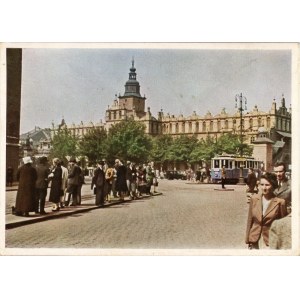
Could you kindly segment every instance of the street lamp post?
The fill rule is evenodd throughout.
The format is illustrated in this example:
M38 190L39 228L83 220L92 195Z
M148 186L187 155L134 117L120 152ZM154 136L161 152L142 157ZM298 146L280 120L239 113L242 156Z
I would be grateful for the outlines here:
M243 115L243 111L246 110L247 110L247 101L246 97L242 95L242 92L241 94L237 94L235 98L235 103L236 101L235 107L238 108L238 109L240 113L240 154L241 160L243 157ZM239 180L238 184L246 184L244 183L243 172L243 163L244 162L240 161L240 173Z

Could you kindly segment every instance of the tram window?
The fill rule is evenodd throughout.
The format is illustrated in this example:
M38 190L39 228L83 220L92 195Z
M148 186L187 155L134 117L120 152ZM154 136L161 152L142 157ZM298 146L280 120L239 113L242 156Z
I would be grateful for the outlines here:
M222 165L223 166L225 166L225 168L228 168L228 162L230 161L226 160L223 160Z
M214 160L214 168L219 168L219 160Z
M232 169L232 161L229 161L229 168Z

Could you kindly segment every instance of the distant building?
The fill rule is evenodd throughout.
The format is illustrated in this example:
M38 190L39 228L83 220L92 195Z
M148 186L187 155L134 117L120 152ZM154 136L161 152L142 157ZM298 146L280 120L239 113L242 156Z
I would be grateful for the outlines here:
M163 134L167 134L176 137L183 135L195 136L199 139L206 139L208 136L217 138L226 133L240 133L240 126L243 126L244 142L251 145L257 138L262 127L266 137L274 142L273 148L273 161L282 160L289 164L291 163L291 108L288 110L285 105L285 99L282 95L281 105L278 109L275 99L274 99L268 112L259 111L257 104L251 111L244 113L241 122L239 110L235 114L229 115L223 107L218 115L213 115L209 112L201 116L194 111L190 116L164 114L163 111L158 112L157 118L153 116L149 107L145 111L145 106L146 96L141 96L140 89L140 85L137 79L136 69L132 60L132 65L130 69L129 78L126 82L124 95L115 96L112 105L107 108L105 115L105 122L83 124L83 121L78 125L73 124L66 125L64 119L60 125L53 128L52 135L60 128L64 127L69 129L73 135L81 137L87 133L92 128L101 128L108 130L113 125L123 120L132 119L145 125L147 134L154 136Z
M21 135L20 138L20 157L29 156L33 156L37 158L44 156L48 157L51 147L51 130L50 128L46 129L42 129L36 126L34 129L28 132Z

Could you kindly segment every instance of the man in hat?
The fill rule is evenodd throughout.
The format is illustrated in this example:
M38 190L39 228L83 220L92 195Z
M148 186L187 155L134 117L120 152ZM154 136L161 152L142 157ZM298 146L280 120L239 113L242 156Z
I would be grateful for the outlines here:
M37 176L36 185L35 183L36 192L35 213L44 214L46 214L45 209L45 201L47 193L48 183L48 176L50 173L50 171L47 165L47 158L45 157L41 157L38 161L38 165L36 166Z
M79 175L80 177L81 170L79 166L77 166L77 163L75 158L73 157L71 157L69 161L70 168L68 178L68 183L67 192L69 193L68 198L68 199L66 202L66 206L68 206L70 202L71 196L72 194L72 203L69 205L73 206L76 206L78 203L78 198L77 200L78 195Z
M17 172L17 181L19 181L19 184L16 199L16 203L14 208L13 206L13 211L16 215L29 217L29 212L34 211L35 207L35 183L37 178L37 174L36 169L32 166L32 162L31 157L24 157L23 160L24 165L20 167Z
M96 190L96 195L95 204L98 206L104 206L105 196L105 186L106 182L104 168L104 161L99 161L97 165L98 165L94 173L94 175L92 179L91 188L92 190L95 186Z

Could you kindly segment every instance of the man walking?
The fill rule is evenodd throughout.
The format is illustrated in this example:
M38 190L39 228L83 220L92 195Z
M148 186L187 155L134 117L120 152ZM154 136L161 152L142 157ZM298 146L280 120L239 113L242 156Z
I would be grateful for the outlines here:
M226 170L224 165L221 170L221 179L222 189L225 189L226 173Z

